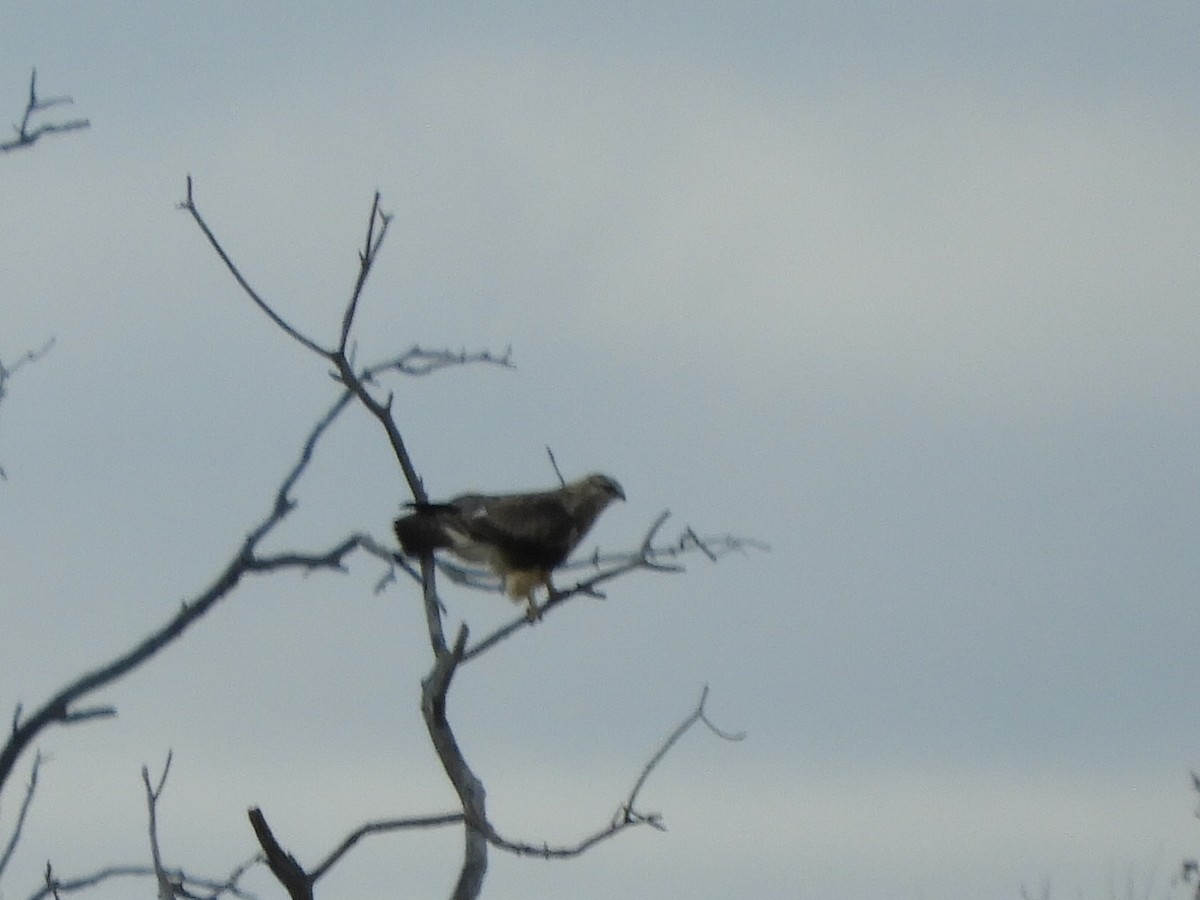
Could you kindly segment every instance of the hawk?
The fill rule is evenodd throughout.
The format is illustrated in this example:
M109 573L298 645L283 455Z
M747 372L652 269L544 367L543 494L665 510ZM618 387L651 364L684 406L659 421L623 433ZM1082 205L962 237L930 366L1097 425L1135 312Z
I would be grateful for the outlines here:
M553 490L499 495L463 494L442 503L407 503L414 511L394 521L394 529L404 554L412 556L426 555L443 548L464 561L486 565L501 578L506 594L516 602L525 601L528 620L532 621L542 614L534 599L534 590L541 584L552 597L551 571L563 563L589 530L603 510L615 499L626 499L620 484L604 474L591 474Z

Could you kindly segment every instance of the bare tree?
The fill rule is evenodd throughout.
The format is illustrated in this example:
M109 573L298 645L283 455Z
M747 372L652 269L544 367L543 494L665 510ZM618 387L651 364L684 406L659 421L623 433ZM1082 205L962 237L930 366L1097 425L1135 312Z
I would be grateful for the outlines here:
M29 147L45 135L80 130L90 127L90 121L84 117L60 122L47 122L35 125L32 121L36 115L52 108L73 103L73 98L66 96L39 97L37 91L37 76L35 67L31 72L27 104L20 122L12 126L17 136L6 142L0 143L0 152L8 152L21 148Z
M486 874L489 850L554 859L572 858L623 832L639 826L662 827L661 814L639 808L642 787L677 741L698 724L727 741L743 737L717 728L706 714L707 686L694 707L651 754L611 818L574 844L524 840L499 833L488 813L483 783L467 762L447 712L447 698L459 669L532 626L524 614L474 641L465 623L447 637L437 583L439 572L461 584L495 591L495 579L487 573L425 557L415 565L367 533L352 533L315 549L267 553L262 543L296 507L295 491L319 442L349 408L362 408L375 420L417 502L428 498L391 407L393 394L382 386L392 375L424 376L446 367L468 365L511 366L510 353L429 350L417 346L388 358L357 367L351 356L356 312L392 219L381 208L378 193L373 200L353 284L331 342L323 342L296 329L247 281L196 205L190 176L181 208L187 212L248 299L284 334L329 367L339 386L338 396L314 425L270 501L267 512L231 552L230 560L209 584L183 603L164 623L111 661L74 679L26 716L20 705L13 714L10 732L0 751L0 800L21 757L50 729L117 715L114 706L91 703L94 692L124 677L173 644L197 621L230 595L246 577L288 571L343 570L349 557L360 550L386 567L378 587L405 578L420 590L431 661L421 685L420 711L430 741L459 802L456 808L367 822L329 845L333 848L318 863L305 866L284 848L259 807L249 810L249 823L261 851L234 867L226 878L205 878L165 865L158 848L159 805L166 786L170 755L156 783L144 767L151 854L150 866L116 866L69 879L59 878L48 864L43 884L31 897L55 897L119 877L154 878L160 897L242 895L241 878L249 868L263 861L291 898L313 898L319 880L367 837L417 829L454 828L463 839L462 863L451 896L457 900L479 897ZM659 540L668 513L655 517L633 550L612 554L595 553L572 564L581 577L572 586L556 591L543 609L544 616L579 596L600 596L600 586L638 569L677 573L683 555L699 553L712 559L760 545L732 536L703 537L686 527L675 540ZM0 879L19 845L26 814L35 797L42 756L35 751L12 832L0 857Z

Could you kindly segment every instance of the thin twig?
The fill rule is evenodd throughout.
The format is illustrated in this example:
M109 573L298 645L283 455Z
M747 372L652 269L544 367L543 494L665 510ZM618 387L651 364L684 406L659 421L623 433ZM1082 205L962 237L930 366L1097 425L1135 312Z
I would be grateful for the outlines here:
M724 731L716 727L706 716L705 705L710 690L705 684L697 708L675 729L646 765L634 785L624 806L626 811L633 811L638 795L652 771L675 744L696 722L702 722L713 734L726 741L742 741L746 736L744 732L733 733Z
M13 127L17 135L14 139L0 144L0 152L7 152L23 147L28 147L47 134L66 132L90 127L90 122L86 119L76 119L58 123L46 123L30 130L29 123L34 114L56 106L74 103L70 96L59 96L47 98L38 98L36 86L36 67L31 72L28 101L20 125Z
M55 900L59 900L59 882L54 878L51 863L48 859L45 868L43 878L45 886L45 892L53 896Z
M639 794L652 773L683 735L699 722L724 741L740 741L745 737L745 733L730 733L717 728L706 715L705 706L709 690L705 685L698 705L666 738L643 767L632 789L609 824L574 844L552 846L547 843L537 844L506 839L488 826L488 840L493 846L518 855L534 855L547 859L565 859L579 856L595 845L631 827L648 825L659 830L665 830L659 813L644 813L637 810L636 805Z
M370 822L358 828L345 838L333 852L319 865L313 869L310 875L312 881L316 882L360 840L364 837L397 831L432 828L464 822L464 815L460 812L418 817L411 817Z
M59 898L63 894L87 891L103 883L120 878L138 878L155 877L153 867L142 865L121 865L109 866L90 874L73 878L61 879L55 876L49 862L45 870L43 887L30 895L27 900L45 900L50 897ZM176 869L168 870L168 876L182 897L196 897L199 890L207 893L201 900L214 900L228 894L241 900L255 900L255 895L239 886L238 882L248 869L262 861L260 857L256 856L238 866L227 880L221 881L199 877Z
M341 543L327 551L315 554L295 553L282 553L270 556L257 556L249 561L247 567L249 571L258 572L270 571L282 568L298 568L310 571L320 569L325 569L342 572L347 571L343 560L352 551L360 546L366 536L355 533L351 535Z
M389 371L410 376L425 376L443 368L474 363L488 363L503 368L514 369L515 365L512 361L511 346L501 355L496 355L487 350L469 353L464 350L454 352L447 350L431 350L415 345L398 356L364 368L359 376L364 383L373 383L378 376Z
M360 253L360 269L359 274L344 312L337 352L344 357L358 303L374 260L381 246L392 217L380 209L380 194L377 190L374 197L363 249ZM375 225L378 220L380 226L378 234L375 234Z
M12 364L7 366L0 360L0 400L5 396L6 384L7 380L24 366L37 361L50 352L56 342L56 338L52 336L39 349L26 351Z
M25 791L11 835L3 853L0 857L0 875L2 875L11 859L20 840L23 828L36 791L39 771L44 758L39 751L34 757Z
M292 338L311 351L326 357L332 356L332 352L321 347L288 323L263 299L242 274L239 268L228 255L201 215L194 202L192 177L188 175L186 181L186 198L178 207L188 211L230 273L250 299L282 330Z
M359 539L359 548L368 555L373 556L386 564L386 569L373 588L373 593L378 594L383 592L389 584L397 581L397 570L403 571L416 584L421 585L421 576L417 567L405 557L392 548L386 547L367 534L362 534Z
M654 560L652 553L656 536L670 514L665 510L654 521L648 529L638 550L625 556L610 568L604 569L591 577L580 581L570 588L554 591L542 608L542 616L575 596L582 595L597 597L602 596L596 589L600 584L641 568L665 572L682 572L682 566L663 564ZM522 616L497 629L465 652L464 660L470 660L482 654L530 623L526 617Z
M158 887L159 900L174 900L175 890L163 866L159 847L157 827L157 802L165 786L173 755L169 750L160 778L156 787L151 786L148 767L143 765L141 772L146 794L148 810L148 823L152 862Z
M559 481L561 486L566 487L566 482L558 465L553 452L550 446L546 444L545 449L553 469Z
M685 531L681 540L690 540L694 546L698 548L714 563L719 560L714 550L710 549L707 545L695 532L690 525Z

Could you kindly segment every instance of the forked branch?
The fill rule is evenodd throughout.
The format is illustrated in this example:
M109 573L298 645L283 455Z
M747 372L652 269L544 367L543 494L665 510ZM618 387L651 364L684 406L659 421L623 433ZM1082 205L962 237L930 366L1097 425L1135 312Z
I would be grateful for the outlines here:
M425 829L461 823L464 819L463 813L453 813L382 820L366 823L353 831L319 864L310 871L306 871L295 857L283 849L270 828L260 808L253 808L248 813L252 827L265 854L264 858L273 873L294 900L312 897L316 883L362 839L372 835L411 830Z
M44 872L42 888L29 895L28 900L58 900L72 894L87 892L98 886L122 879L144 879L155 875L153 867L142 865L119 865L109 866L86 875L64 878L58 876L48 862ZM172 884L177 886L177 896L213 900L226 896L247 900L255 900L255 895L240 886L240 880L247 870L261 862L260 856L240 864L227 879L221 881L195 876L180 870L170 870L168 874Z
M669 517L669 511L663 511L648 528L639 547L633 551L602 555L598 549L589 558L563 566L559 571L591 567L597 570L592 576L579 580L570 588L556 590L542 607L542 616L574 597L582 595L603 599L605 595L597 589L601 584L640 569L669 573L683 572L683 566L674 560L689 553L700 552L713 561L730 552L767 548L764 544L727 535L702 539L689 526L674 543L657 544L658 534ZM468 661L484 653L513 634L531 625L527 617L520 616L500 627L465 651L464 661ZM438 564L454 581L482 589L499 590L499 585L494 577L482 572L443 562Z
M60 96L41 98L37 95L36 78L36 67L31 72L28 99L20 124L12 126L17 135L14 139L0 144L0 152L9 152L18 148L30 146L44 135L84 129L90 126L88 119L75 119L57 123L47 123L31 128L30 120L37 113L61 105L74 103L70 96Z
M705 685L697 706L667 736L639 772L631 790L608 823L575 843L555 845L514 840L504 837L487 818L482 802L482 784L474 784L465 789L464 807L473 811L382 820L367 823L352 832L317 866L307 873L296 859L279 845L259 809L251 810L250 817L269 865L293 900L312 900L314 885L364 837L466 823L469 835L508 853L552 859L567 859L580 856L595 846L628 829L645 825L664 831L661 813L640 811L638 801L642 790L654 771L682 737L697 724L702 724L723 741L739 741L745 739L745 733L725 731L713 723L705 709L709 691ZM461 753L445 719L445 694L455 671L462 661L460 654L466 635L461 632L454 648L437 665L423 686L423 710L438 734L437 740L453 745L438 752L443 759L461 760ZM474 897L486 866L486 857L480 863L484 868L472 872L477 881L465 886L466 875L462 876L453 897ZM453 777L461 777L461 767Z
M462 823L465 815L460 812L434 815L381 820L367 823L351 832L328 857L311 872L311 881L316 882L362 839L369 836L394 832L434 828Z
M698 722L724 741L741 741L746 737L744 732L733 733L718 728L708 717L705 707L709 689L704 686L698 705L665 739L642 769L630 792L608 824L576 843L553 846L547 843L537 844L510 840L502 837L489 823L487 827L488 841L497 848L519 855L533 855L548 859L564 859L579 856L596 845L631 827L648 825L658 830L665 830L661 814L655 812L645 813L636 808L639 794L654 770L680 739Z
M412 463L400 431L391 413L391 395L380 401L367 388L378 376L390 370L411 374L424 374L445 366L473 362L487 362L511 368L509 351L499 357L486 352L475 354L426 351L416 347L402 355L356 372L349 351L351 334L362 293L381 248L392 217L381 209L379 192L374 195L363 246L359 253L359 265L349 299L344 306L338 340L335 346L327 347L295 328L252 286L211 229L195 202L192 177L186 178L186 196L180 207L189 213L227 269L252 302L278 327L291 338L332 365L335 377L382 426L415 500L422 503L428 499L421 481Z
M151 785L148 767L143 765L141 773L147 801L148 813L148 826L152 863L157 883L159 900L174 900L177 891L163 865L159 845L157 821L157 804L165 786L173 755L169 751L162 772L156 787Z
M288 473L277 491L270 511L241 544L226 567L208 587L193 599L183 602L174 616L135 646L106 664L79 677L64 687L27 718L14 714L10 734L0 750L0 791L5 785L22 753L43 730L53 725L75 724L97 718L115 716L116 710L109 706L75 708L81 700L140 666L174 641L236 587L245 575L293 568L341 570L343 558L357 547L357 538L347 539L328 552L313 554L282 554L272 557L261 557L258 552L259 544L296 506L289 493L309 464L318 441L349 401L344 397L336 402L310 432L298 460Z
M24 366L37 361L46 355L51 350L55 343L55 337L50 337L39 349L26 351L11 365L6 365L0 360L0 400L3 400L6 394L8 380Z
M607 824L575 843L553 845L547 842L537 843L509 839L500 834L483 812L482 806L477 807L476 818L471 819L462 812L374 821L355 829L312 872L306 872L295 859L278 845L259 810L251 810L252 821L258 819L255 829L269 860L274 858L279 869L276 874L294 900L311 899L313 885L363 838L396 832L469 823L473 833L500 850L522 856L536 856L546 859L567 859L580 856L595 846L630 828L645 825L664 831L661 813L638 810L638 802L641 791L655 770L681 738L697 724L702 724L723 741L743 740L746 734L729 732L718 727L709 718L706 707L709 690L705 685L696 708L676 726L657 748L638 774L631 790ZM444 693L455 670L462 660L456 661L452 651L431 678L429 714L437 720L436 728L444 728L444 706L437 706L439 695L444 704ZM461 755L456 746L447 756Z
M393 216L383 213L380 206L380 195L378 190L374 196L363 249L359 255L360 264L358 276L343 314L340 338L338 344L338 354L345 357L350 334L359 300L374 260L379 251Z
M163 771L156 785L152 785L147 766L142 767L142 779L147 799L149 835L152 861L152 866L111 866L89 875L65 880L57 878L49 861L45 868L42 889L31 895L30 900L40 900L45 897L60 899L62 895L89 889L107 881L122 877L155 877L159 900L173 900L178 897L200 900L215 900L225 895L252 900L252 895L240 888L240 881L248 870L262 861L262 857L255 856L237 866L227 878L221 881L196 877L180 869L169 869L163 863L159 847L158 824L158 804L164 789L172 758L169 752Z
M29 101L25 103L25 113L20 120L20 125L13 125L12 130L17 133L17 137L0 144L0 153L5 154L9 151L31 145L46 134L54 134L66 131L78 131L91 125L87 119L69 119L64 122L50 122L30 128L29 121L35 114L51 108L74 102L71 97L37 97L37 71L35 67L29 74Z

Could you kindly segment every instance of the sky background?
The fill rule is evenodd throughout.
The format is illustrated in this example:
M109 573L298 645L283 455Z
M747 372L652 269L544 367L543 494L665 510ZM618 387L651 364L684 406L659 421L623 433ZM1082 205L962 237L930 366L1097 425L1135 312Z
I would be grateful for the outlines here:
M1200 766L1196 641L1200 631L1200 254L1200 6L1189 2L987 3L47 3L13 2L0 13L0 114L18 120L34 64L43 95L69 93L92 127L0 158L0 361L56 338L53 351L10 381L0 426L0 710L33 709L71 678L128 648L210 583L263 515L308 431L337 394L324 365L274 328L243 296L179 204L190 172L200 208L255 286L294 325L326 343L336 335L374 191L395 218L357 319L358 360L374 361L412 346L512 350L515 370L473 366L387 384L414 460L432 495L551 486L548 444L568 478L599 469L620 479L629 499L606 513L591 537L604 549L632 548L663 508L678 528L761 538L772 551L617 581L603 603L581 598L460 672L448 710L500 831L516 839L566 844L605 824L651 753L709 684L713 720L750 736L736 745L694 731L664 761L642 795L669 831L634 830L569 863L491 855L485 898L1018 898L1022 886L1057 897L1180 897L1178 861L1200 853L1189 770ZM311 866L363 821L454 809L416 708L429 654L417 592L405 583L374 594L383 565L360 553L346 573L250 578L171 649L94 699L118 706L118 719L47 731L37 745L48 757L18 857L0 887L9 900L33 893L48 858L62 878L148 857L140 767L175 756L158 817L166 862L218 878L256 849L244 810L260 804L284 845ZM354 410L324 440L270 549L324 550L357 529L386 540L406 487L380 430ZM318 897L446 897L459 868L461 837L451 830L368 839L319 884ZM502 598L443 586L449 619L482 634L515 614ZM0 837L9 834L30 757L0 796ZM94 891L92 897L154 896L145 880ZM245 882L266 899L283 893L262 871Z

